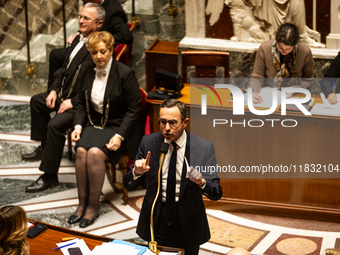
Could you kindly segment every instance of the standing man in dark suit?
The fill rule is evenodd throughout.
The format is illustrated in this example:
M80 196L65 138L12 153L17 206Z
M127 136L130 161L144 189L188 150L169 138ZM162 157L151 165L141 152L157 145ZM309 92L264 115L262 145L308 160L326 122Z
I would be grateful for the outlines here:
M210 238L210 232L202 196L202 194L213 200L219 200L222 195L222 189L220 185L220 180L216 172L212 171L201 174L193 169L188 170L189 166L200 169L209 166L217 167L213 144L206 140L185 131L188 121L186 105L175 99L168 99L161 104L159 114L160 132L144 136L139 148L135 163L123 178L124 187L128 190L135 190L146 179L147 188L140 214L136 233L143 239L150 241L150 217L152 205L156 195L158 183L157 178L159 166L160 149L163 142L170 143L162 169L160 195L156 203L154 212L155 240L159 245L181 248L185 248L185 255L197 255L199 251L199 245L207 242Z
M99 30L109 32L114 36L115 44L114 43L115 48L118 44L132 44L133 40L133 36L127 25L127 19L126 14L118 0L83 0L83 4L85 5L88 3L96 3L101 5L105 9L106 15L101 29ZM66 57L66 52L64 48L52 50L49 57L49 64L50 62L49 71L49 75L48 88L52 85L55 75L54 73L60 68L64 61ZM78 33L76 33L68 38L68 43L72 43L72 42Z
M94 31L99 30L102 26L105 15L105 10L100 5L92 3L87 3L79 16L79 27L81 34L77 36L68 51L67 58L52 85L46 92L33 96L30 101L31 115L31 139L37 141L41 141L41 145L33 153L21 155L23 160L37 160L42 159L39 169L45 173L39 177L37 181L26 187L26 192L36 192L58 185L58 179L57 175L62 157L65 140L65 135L67 130L72 127L74 110L73 107L76 101L76 96L82 85L78 81L78 74L83 62L90 59L90 54L87 49L85 44L89 35ZM55 112L57 113L51 120L50 113Z

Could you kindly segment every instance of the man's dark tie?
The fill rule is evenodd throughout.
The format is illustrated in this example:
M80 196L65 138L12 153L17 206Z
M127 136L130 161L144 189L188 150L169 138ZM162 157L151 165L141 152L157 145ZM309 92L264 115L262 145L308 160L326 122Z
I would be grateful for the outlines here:
M173 148L174 148L171 156L168 171L167 185L166 194L166 203L165 212L167 224L170 226L173 222L175 211L174 213L175 201L175 196L176 176L176 171L177 151L177 144L174 142L172 142Z

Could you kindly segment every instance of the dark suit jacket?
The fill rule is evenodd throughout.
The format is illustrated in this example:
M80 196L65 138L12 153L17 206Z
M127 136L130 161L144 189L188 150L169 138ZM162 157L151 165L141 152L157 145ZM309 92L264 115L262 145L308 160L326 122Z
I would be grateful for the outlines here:
M121 5L118 0L105 0L102 6L105 10L106 12L106 16L101 31L107 31L111 33L114 37L115 41L115 46L122 43L125 44L131 44L133 41L133 36L129 29L127 25L127 20L126 15Z
M333 60L331 65L327 71L325 75L323 80L321 82L321 86L322 90L326 97L327 98L329 94L334 93L333 88L333 81L336 87L335 93L340 93L340 52L339 52L336 58Z
M222 196L222 190L217 173L202 173L206 181L206 185L204 189L199 188L195 183L186 178L187 169L184 162L183 167L178 207L180 218L180 224L187 246L196 246L206 242L210 239L210 233L204 205L202 195L203 194L212 200L219 200ZM123 178L124 187L128 190L134 190L146 179L147 188L140 215L137 228L137 234L145 240L150 241L150 214L153 201L156 195L158 182L157 175L159 166L160 150L161 144L165 141L161 131L160 132L144 136L140 145L136 159L146 158L147 152L151 150L150 170L133 182L132 165L130 170ZM216 161L214 148L212 143L200 137L187 133L187 141L185 155L190 166L198 167L196 166L216 166ZM158 222L161 203L161 195L159 197L155 207L154 216L154 226Z
M107 110L106 105L109 99L108 120L106 126L111 127L119 134L124 137L124 141L128 152L131 157L134 158L137 152L138 146L142 135L139 123L139 116L141 97L138 82L132 69L119 62L112 58L113 60L109 75L104 97L104 113L102 115L95 111L92 105L91 94L95 73L94 69L95 64L91 61L84 63L79 74L80 78L80 84L82 84L83 90L77 95L78 99L75 105L76 112L74 116L74 125L81 124L83 127L91 125L87 116L85 94L87 94L90 108L91 118L94 123L98 122L105 114Z
M62 67L56 71L54 80L50 88L48 88L48 94L51 90L55 90L58 94L61 89L63 79L65 79L64 81L62 97L64 100L68 98L71 99L73 106L75 103L76 98L74 98L81 89L81 85L79 82L79 74L74 86L70 95L68 96L74 76L78 69L82 63L91 59L91 56L87 49L85 45L80 49L73 59L69 67L67 68L69 57L73 50L79 42L79 34L74 40L69 48L67 48L67 55Z

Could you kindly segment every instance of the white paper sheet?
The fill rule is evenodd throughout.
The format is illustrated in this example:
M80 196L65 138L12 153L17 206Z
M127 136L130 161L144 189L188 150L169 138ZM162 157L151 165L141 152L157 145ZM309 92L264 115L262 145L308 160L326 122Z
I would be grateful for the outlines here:
M326 108L324 104L317 103L312 109L310 112L313 116L314 114L318 115L335 116L339 116L340 118L340 109L336 109Z
M88 247L84 240L82 239L75 239L68 241L55 244L59 247L62 246L75 242L75 244L70 245L66 247L60 249L64 255L70 255L68 251L69 248L78 247L80 248L83 255L89 255L91 251Z
M334 109L340 109L340 93L338 93L336 94L337 98L337 103L335 104L330 104L323 93L320 94L320 95L322 99L323 103L325 107L325 108Z
M262 96L263 100L262 102L257 104L253 103L254 108L255 107L258 107L271 108L273 99L272 92L273 94L273 88L271 87L263 87L258 95ZM277 103L276 107L281 104L281 91L277 90ZM248 93L245 93L244 96L245 101L245 105L248 105Z

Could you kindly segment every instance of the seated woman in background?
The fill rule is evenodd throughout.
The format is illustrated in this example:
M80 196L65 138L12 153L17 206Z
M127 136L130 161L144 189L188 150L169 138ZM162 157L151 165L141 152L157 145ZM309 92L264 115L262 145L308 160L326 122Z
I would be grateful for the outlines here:
M299 42L299 32L297 27L294 24L286 23L280 26L276 34L275 40L269 40L261 44L256 55L253 72L251 77L256 79L251 79L251 85L254 91L253 94L253 103L260 103L264 100L259 94L262 86L264 78L273 78L273 84L265 84L268 86L276 86L279 90L283 87L300 87L308 89L311 84L313 76L313 57L310 48L304 44ZM283 81L283 78L305 78L298 84L294 83L294 80L287 83ZM291 97L294 93L288 93L287 98Z
M29 255L29 243L25 239L28 229L28 223L26 213L21 207L12 205L7 206L3 206L0 210L0 254L7 255Z
M337 95L334 93L340 93L340 52L339 52L336 58L333 60L331 65L324 76L324 78L321 82L321 88L325 96L330 104L336 104L337 102Z
M99 200L106 170L106 161L108 160L114 165L118 162L122 155L127 151L133 159L136 154L141 138L141 134L139 126L139 114L141 98L138 82L132 69L118 62L112 57L114 50L114 38L110 33L104 31L100 32L94 32L90 35L86 46L90 53L93 61L84 63L79 73L80 81L84 88L78 95L78 100L75 105L74 128L72 135L72 140L77 141L76 148L76 160L75 164L79 203L77 210L69 219L70 224L80 221L79 226L83 228L93 224L99 212Z

